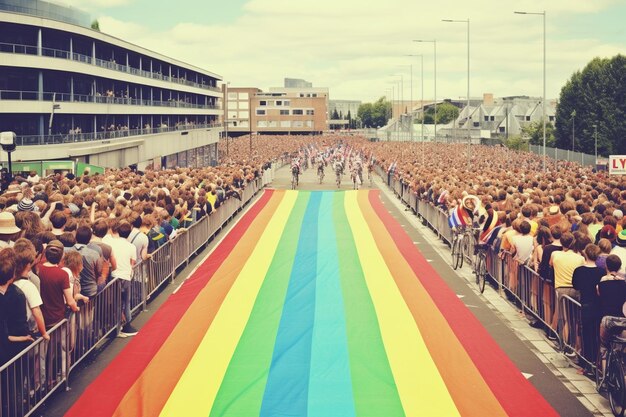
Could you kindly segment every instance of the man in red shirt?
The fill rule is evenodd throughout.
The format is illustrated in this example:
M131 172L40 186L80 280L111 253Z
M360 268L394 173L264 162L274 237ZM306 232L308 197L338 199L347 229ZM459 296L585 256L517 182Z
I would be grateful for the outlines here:
M68 273L59 266L64 254L63 244L56 239L47 244L45 251L46 262L40 265L39 271L41 296L43 302L42 311L47 329L50 329L63 320L66 314L66 304L74 312L80 311L71 291ZM65 327L63 327L59 337L54 338L49 342L45 342L43 355L47 355L46 367L42 366L41 377L46 376L48 382L52 383L57 375L61 375L67 372L68 366L66 362L67 354Z

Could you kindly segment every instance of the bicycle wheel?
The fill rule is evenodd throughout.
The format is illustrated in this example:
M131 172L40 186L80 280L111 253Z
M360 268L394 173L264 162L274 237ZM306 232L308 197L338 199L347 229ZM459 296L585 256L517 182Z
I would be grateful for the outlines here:
M459 250L459 245L460 247L459 240L461 240L457 237L456 236L453 240L452 244L451 253L451 266L452 266L454 270L456 270L458 266L458 261L457 254Z
M476 269L476 279L479 290L481 294L484 293L486 276L487 273L486 268L486 262L484 253L480 252L478 256L478 263Z
M598 354L596 360L595 367L596 365L595 374L595 380L596 388L597 392L601 392L603 388L604 384L604 373L603 371L605 366L606 354L606 350L603 354L602 349L598 348Z
M460 237L459 242L459 247L457 253L457 267L459 270L463 266L466 249L465 250L466 244L466 235L464 234Z
M609 402L613 413L616 417L623 417L625 409L626 392L624 375L624 371L622 367L620 355L611 355L611 360L607 367L606 377L607 381L606 381L609 398Z

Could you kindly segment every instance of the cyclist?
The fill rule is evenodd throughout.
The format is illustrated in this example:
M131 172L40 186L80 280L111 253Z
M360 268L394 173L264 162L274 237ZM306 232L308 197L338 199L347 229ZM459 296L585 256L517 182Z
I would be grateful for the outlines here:
M317 174L319 178L320 176L320 184L322 181L324 176L324 172L325 164L324 160L322 156L320 156L318 157L317 166Z
M336 180L338 187L341 185L341 178L343 170L343 164L340 158L336 158L333 165L333 168L335 172L336 176Z
M299 175L301 171L300 166L300 161L298 157L292 159L291 168L292 176L295 180L296 185L298 185L299 181Z

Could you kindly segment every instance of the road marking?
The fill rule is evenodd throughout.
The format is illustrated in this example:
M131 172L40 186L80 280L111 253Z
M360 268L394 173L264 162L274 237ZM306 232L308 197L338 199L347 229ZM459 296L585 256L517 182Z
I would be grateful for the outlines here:
M526 373L522 372L522 374L526 379L530 379L533 375L533 374Z

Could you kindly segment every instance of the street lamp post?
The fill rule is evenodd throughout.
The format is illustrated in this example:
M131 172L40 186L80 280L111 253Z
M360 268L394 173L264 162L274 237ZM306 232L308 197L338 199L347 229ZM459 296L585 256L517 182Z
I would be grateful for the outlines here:
M572 120L572 152L574 152L575 146L575 122L576 112L575 110L571 112Z
M421 98L421 107L422 111L421 126L421 133L420 138L421 136L422 150L422 166L424 166L424 114L424 100L423 93L424 95L423 80L423 54L412 54L406 56L415 57L420 57L420 66Z
M543 84L542 107L542 113L543 135L543 168L544 172L547 169L546 164L546 97L546 14L545 10L541 12L531 12L515 11L514 14L531 15L539 15L543 17Z
M434 141L437 142L437 81L436 83L437 77L437 62L436 43L436 39L432 40L414 40L414 42L425 43L433 43L434 47L434 131L435 129L434 136ZM425 114L423 110L423 118ZM423 107L423 102L422 105Z
M226 144L227 149L226 152L227 157L229 157L229 150L228 129L228 87L230 83L231 82L227 82L225 86L225 90L224 105L225 108L224 113L225 128Z
M598 153L597 143L598 145L597 136L597 126L595 123L593 126L594 130L595 146L595 154L594 169L597 165Z
M461 23L467 23L467 118L466 125L467 129L468 149L468 170L470 169L471 163L471 141L470 118L470 54L470 20L469 18L465 20L461 20L443 19L442 22Z

